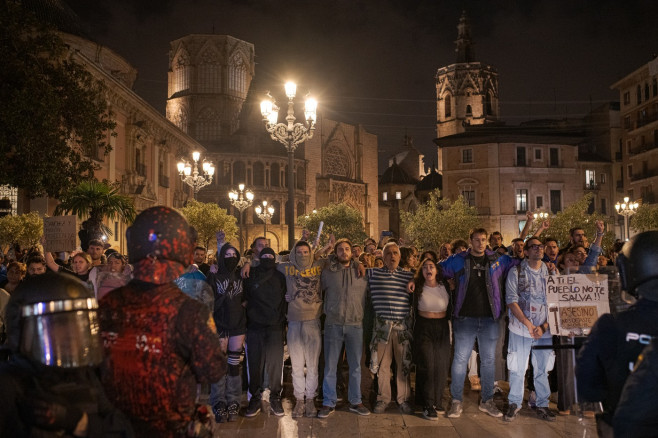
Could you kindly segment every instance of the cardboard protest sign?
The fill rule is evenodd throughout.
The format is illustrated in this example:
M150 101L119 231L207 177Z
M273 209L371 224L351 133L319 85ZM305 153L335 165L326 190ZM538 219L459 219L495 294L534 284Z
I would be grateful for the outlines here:
M77 244L77 217L73 215L65 216L46 217L43 219L44 225L44 236L45 238L44 251L49 252L59 252L76 250Z
M568 336L573 335L580 336L588 334L598 317L605 313L609 313L608 275L595 274L569 274L565 275L552 275L547 278L547 301L549 309L549 320L550 330L553 335Z

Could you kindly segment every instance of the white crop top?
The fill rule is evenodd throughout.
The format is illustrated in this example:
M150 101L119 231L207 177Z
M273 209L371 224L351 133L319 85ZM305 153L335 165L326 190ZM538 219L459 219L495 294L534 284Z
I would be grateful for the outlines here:
M418 310L428 312L435 312L437 313L446 312L449 304L449 296L443 284L439 283L436 287L432 287L424 286L418 302Z

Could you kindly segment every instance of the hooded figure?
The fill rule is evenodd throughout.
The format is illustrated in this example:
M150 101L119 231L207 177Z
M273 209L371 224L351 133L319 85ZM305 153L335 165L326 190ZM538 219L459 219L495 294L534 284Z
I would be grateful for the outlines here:
M211 384L210 402L217 423L222 423L226 421L237 421L242 390L241 361L246 329L246 313L243 304L243 282L238 267L240 252L230 244L225 244L218 240L217 267L216 272L209 272L207 280L214 292L214 305L213 316L219 337L222 350L228 355L228 374L215 383Z
M260 253L260 264L252 270L249 278L245 279L245 295L248 331L246 336L247 340L247 362L249 369L249 390L251 397L248 408L245 412L245 417L254 417L260 412L262 394L265 389L270 389L270 409L276 416L282 416L284 412L281 403L281 376L283 364L283 346L286 303L286 281L283 274L276 269L274 250L264 247Z
M222 337L242 335L246 332L246 318L244 309L242 305L243 297L243 286L238 265L240 258L240 252L230 244L224 244L217 253L217 273L210 272L207 280L214 292L215 301L213 315L218 334ZM231 257L226 257L228 251Z
M314 254L308 242L300 240L294 246L289 255L289 262L279 264L278 268L286 277L287 284L288 320L287 342L292 366L292 378L296 402L293 417L299 417L303 412L306 417L312 417L316 415L317 411L313 403L318 384L318 365L321 348L321 337L320 318L322 311L322 295L321 280L322 266L327 262L323 261L314 262Z
M323 261L315 263L313 253L307 241L297 241L289 255L289 262L278 264L278 269L286 276L287 284L288 317L288 321L305 321L320 318L322 311L321 278L322 267L326 263ZM300 246L308 247L308 251L297 251ZM308 255L300 255L301 252L308 253Z

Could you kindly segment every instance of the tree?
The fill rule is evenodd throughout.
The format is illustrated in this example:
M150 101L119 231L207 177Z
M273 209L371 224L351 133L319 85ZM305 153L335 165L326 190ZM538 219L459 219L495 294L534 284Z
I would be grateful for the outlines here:
M636 232L641 232L658 229L658 205L643 204L639 206L635 214L630 219L630 227Z
M194 227L198 234L198 242L208 248L215 242L216 231L223 230L225 233L225 241L229 241L237 236L237 231L236 218L214 203L204 203L193 200L189 200L184 208L181 209L181 213L185 216L190 225Z
M319 209L313 214L298 217L298 223L310 232L310 240L315 241L320 222L324 222L322 234L320 237L320 245L326 244L331 234L335 235L336 239L345 238L349 239L353 243L362 242L367 236L364 230L364 224L362 215L360 211L344 203L338 204L330 204Z
M440 191L437 189L430 193L430 198L426 203L419 205L415 212L401 212L401 221L404 225L404 230L410 241L420 248L436 250L444 243L457 238L467 240L472 229L478 226L479 222L476 207L469 207L461 195L454 202L444 199L440 200Z
M58 198L64 190L86 179L92 178L96 167L89 156L96 156L98 151L109 152L108 134L116 125L111 118L105 96L105 86L81 66L67 56L67 47L54 29L38 21L17 2L10 0L0 4L0 60L0 123L0 154L3 158L3 164L0 168L0 184L7 184L24 189L30 197L47 196Z
M601 220L606 223L609 222L609 218L601 213L595 212L591 214L586 213L593 198L592 193L587 193L582 198L563 210L557 213L554 217L550 218L550 225L548 229L542 233L541 238L550 237L557 239L559 247L565 247L570 240L570 229L576 227L582 228L589 239L593 239L596 233L596 221ZM610 248L614 239L614 232L606 232L603 237L602 248ZM541 221L536 221L532 224L530 235L534 233L541 225Z
M56 208L53 214L58 215L72 213L85 222L82 223L83 230L79 233L82 249L86 250L89 240L102 238L103 234L112 235L111 230L103 224L103 219L120 220L127 223L133 223L136 214L132 198L120 194L119 187L106 181L88 180L80 183L63 194L60 199L60 203Z
M17 245L23 247L32 247L39 243L40 238L43 234L43 220L37 212L31 212L26 214L15 216L5 216L0 219L0 247L5 254L11 248Z

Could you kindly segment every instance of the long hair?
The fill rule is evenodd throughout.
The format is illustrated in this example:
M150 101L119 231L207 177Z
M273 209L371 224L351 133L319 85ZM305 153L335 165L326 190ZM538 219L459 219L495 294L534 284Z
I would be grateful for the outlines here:
M422 271L423 267L426 262L430 262L435 265L437 271L436 276L436 280L440 283L443 279L443 275L441 267L435 261L428 257L427 257L420 263L416 273L414 277L415 291L418 295L419 298L422 293L425 283L425 279Z

